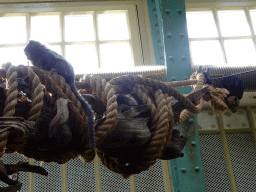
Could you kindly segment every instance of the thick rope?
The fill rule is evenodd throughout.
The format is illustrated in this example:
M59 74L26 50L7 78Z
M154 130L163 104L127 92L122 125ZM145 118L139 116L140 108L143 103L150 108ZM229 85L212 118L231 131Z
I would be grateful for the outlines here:
M148 105L150 108L152 121L151 132L154 131L155 131L158 117L157 116L157 110L155 105L151 98L147 95L145 90L143 86L137 85L135 85L133 89L134 93L142 100L144 105Z
M43 100L44 96L43 87L39 79L39 78L34 72L31 68L27 67L29 77L31 88L32 98L31 109L28 115L28 119L29 121L33 121L35 122L39 117L41 113L41 110L43 106Z
M180 102L191 112L195 114L199 113L200 112L192 102L175 89L170 86L168 86L164 83L156 80L143 78L139 76L127 75L128 76L123 76L112 79L110 82L113 85L120 85L118 86L123 87L126 89L130 91L131 88L136 84L152 87L152 89L157 90L159 89L163 91L163 93L167 93L170 96L172 96Z
M197 81L196 85L193 86L193 89L202 88L204 85L204 75L201 73L197 75L197 77L196 76L194 72L190 77L191 81L197 80L195 81ZM179 121L175 123L175 126L182 124L188 117L191 113L189 110L185 109L181 112L181 113L179 117ZM199 108L197 109L201 111L204 105L204 103L203 99L200 99L200 102L198 106L195 107ZM197 79L195 78L199 78Z
M97 128L95 131L95 139L96 143L100 143L105 137L113 131L116 125L118 116L117 107L118 105L116 99L116 93L112 85L105 80L99 77L89 76L86 77L86 82L89 86L90 90L96 94L103 102L107 106L106 109L105 121L99 126Z
M16 68L13 66L9 66L9 68L5 70L7 70L6 79L7 77L7 89L8 87L7 94L7 98L5 103L5 107L3 115L6 116L13 116L15 113L15 106L16 106L18 102L17 98L18 94L18 90L17 73Z
M56 98L67 98L71 99L71 103L69 103L70 117L72 120L76 122L77 126L77 131L79 131L79 135L85 151L87 146L88 148L89 143L88 142L88 129L85 116L81 115L84 114L84 113L80 103L78 103L78 102L70 88L65 82L64 78L56 74L52 74L53 79L49 77L51 74L38 68L34 67L33 68L32 68L36 74L37 74L40 79L40 80L45 86L48 91ZM58 160L62 160L61 162L72 159L76 157L80 154L75 151L73 151L73 156L71 151L70 153L70 151L63 154L63 151L59 158L56 156L55 158ZM84 158L86 162L90 161L94 158L95 154L90 152L87 157L87 153L83 153L83 158ZM67 93L65 94L61 91L59 87L62 87L62 89ZM51 157L52 161L53 161L54 157ZM44 157L48 156L47 155L46 153ZM58 87L56 84L60 85ZM65 156L67 157L65 160Z
M15 113L15 107L17 104L18 89L17 75L17 71L15 71L15 67L13 65L12 67L10 63L3 66L5 71L7 71L6 75L7 81L7 87L9 88L7 92L7 98L5 104L4 113L3 111L3 116L13 116ZM10 133L8 130L0 135L0 157L1 159L3 155L5 150L8 138L8 137Z
M174 118L172 107L171 98L167 96L169 95L165 94L164 96L165 96L166 103L168 110L168 115L169 127L168 134L166 140L167 138L167 142L166 144L168 144L168 143L171 139L172 137L172 133L174 125L174 120L173 116Z
M189 79L191 80L177 81L170 82L166 82L164 83L168 86L170 86L174 88L184 87L197 84L198 80L194 79Z
M128 178L131 174L136 174L148 169L151 165L153 165L160 156L167 142L168 129L169 129L168 109L166 105L166 100L165 102L164 96L161 90L157 90L155 94L157 110L158 122L156 130L152 137L152 138L146 149L142 151L140 157L134 157L137 159L130 162L129 162L127 166L121 165L114 159L104 157L103 153L98 151L97 153L103 164L111 170L122 175L124 178Z

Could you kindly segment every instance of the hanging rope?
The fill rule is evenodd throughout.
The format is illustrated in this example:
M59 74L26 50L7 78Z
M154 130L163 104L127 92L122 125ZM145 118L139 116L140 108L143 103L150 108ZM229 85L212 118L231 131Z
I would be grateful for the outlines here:
M80 84L80 88L96 96L103 102L106 107L105 115L102 123L98 125L95 131L95 139L97 144L101 143L107 136L113 132L116 127L118 119L118 111L117 94L123 94L132 93L136 94L143 104L149 107L151 113L149 128L151 135L151 139L139 153L133 157L125 159L118 157L109 156L98 150L96 151L103 165L126 178L132 174L136 174L146 170L155 163L165 149L172 136L173 127L181 123L187 118L190 113L199 113L203 106L203 100L202 98L200 104L196 106L187 98L177 91L174 87L180 87L190 85L195 85L195 89L204 87L203 78L199 73L198 80L194 77L187 81L167 83L134 75L128 75L122 76L112 79L108 82L103 78L96 76L86 76L84 80ZM70 101L68 105L70 122L75 122L75 131L79 138L79 145L74 146L70 144L56 151L39 149L31 145L25 145L21 148L16 147L18 152L39 161L64 163L81 155L84 161L88 162L92 161L95 156L95 150L87 152L89 133L86 116L79 101L78 101L63 77L51 72L48 72L35 67L28 68L26 72L29 77L32 95L31 109L28 115L28 121L35 121L41 117L41 111L45 105L43 100L47 101L48 105L54 106L54 104L58 98L68 99ZM17 103L17 74L25 73L24 68L20 67L16 68L12 66L6 67L7 87L8 85L6 104L3 114L7 116L15 114L15 106ZM180 115L180 121L174 125L174 115L172 109L171 96L183 104L186 108ZM8 132L0 135L3 140L0 146L6 146ZM224 92L220 90L212 90L212 95L220 95L225 96ZM51 94L44 94L44 92L49 93ZM3 153L3 149L0 154Z

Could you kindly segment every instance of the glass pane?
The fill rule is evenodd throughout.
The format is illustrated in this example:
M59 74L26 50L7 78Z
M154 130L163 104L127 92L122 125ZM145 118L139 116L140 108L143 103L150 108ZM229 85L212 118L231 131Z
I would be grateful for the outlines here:
M0 48L0 63L2 64L7 62L11 62L14 65L18 65L20 64L27 65L27 59L24 53L24 48L26 47L11 47L7 48Z
M256 61L256 57L255 48L252 40L250 39L241 39L239 40L228 40L224 41L224 44L227 56L228 64L231 65L255 65Z
M252 21L252 23L254 30L254 34L256 34L256 10L250 10L251 17Z
M61 38L60 33L60 20L58 15L54 15L50 16L45 15L43 16L32 16L31 19L31 39L44 42L60 42Z
M218 37L217 29L215 23L213 15L214 14L210 11L205 11L201 12L187 12L186 15L187 20L188 34L189 38L195 38L214 37Z
M1 28L0 33L0 44L21 43L25 43L26 41L26 20L25 16L18 16L20 17L14 16L16 17L0 17L0 24Z
M101 44L100 47L101 69L108 71L112 71L123 70L128 69L134 66L133 56L132 55L130 45L129 43L115 43L111 44Z
M207 41L192 41L190 44L191 57L194 65L221 65L225 63L221 49L221 47L219 41L215 40Z
M126 16L127 17L126 13L106 13L102 14L98 14L98 28L99 38L101 41L108 40L127 40L130 38L128 29L127 20Z
M98 61L97 57L96 48L94 44L88 44L86 45L70 45L66 46L66 58L71 64L74 68L75 73L78 74L82 74L91 72L98 69Z
M66 15L65 18L65 41L69 41L67 42L74 41L94 41L95 39L95 35L93 23L93 15L91 14L87 14L85 15Z
M246 18L245 13L243 10L230 10L228 11L218 11L218 14L220 22L220 27L222 35L226 37L229 36L246 36L251 35L250 32L249 26Z

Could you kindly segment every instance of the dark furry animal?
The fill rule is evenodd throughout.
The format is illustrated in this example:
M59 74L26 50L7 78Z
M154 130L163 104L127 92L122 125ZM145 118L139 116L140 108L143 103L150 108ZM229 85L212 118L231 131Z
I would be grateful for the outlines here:
M236 112L240 103L239 99L240 100L241 100L243 96L244 91L244 87L242 82L237 76L233 75L229 76L223 77L218 87L220 88L224 88L228 90L230 92L227 98L225 98L225 102L226 102L229 108L232 112Z
M178 130L174 129L173 130L172 137L165 149L162 153L159 159L166 160L173 159L181 157L185 156L184 155L181 151L182 151L186 144L188 139L186 137L180 136L180 132Z
M243 82L235 75L230 75L222 77L221 76L221 80L218 86L218 88L223 88L227 89L230 93L229 94L225 99L225 102L230 110L233 112L236 112L240 103L239 99L240 100L241 100L243 96L244 90ZM208 84L213 84L214 79L212 79L208 76L209 74L209 70L205 71L207 72L203 72L203 73L205 77L205 83Z
M90 139L89 143L90 145L88 151L94 149L95 147L95 143L94 122L94 115L90 105L88 103L77 91L77 90L75 86L75 77L74 70L72 66L67 60L57 53L49 49L44 45L36 41L32 40L27 44L27 45L24 50L25 54L27 57L27 59L31 61L33 65L47 71L55 71L60 75L64 77L66 82L74 93L76 97L81 103L87 117L88 124L89 130L89 139Z

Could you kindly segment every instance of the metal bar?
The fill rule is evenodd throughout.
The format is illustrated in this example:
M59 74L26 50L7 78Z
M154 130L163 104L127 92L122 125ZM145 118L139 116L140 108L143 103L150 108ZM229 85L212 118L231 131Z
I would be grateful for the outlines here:
M251 36L238 36L234 37L222 37L222 40L235 40L246 39L250 39L253 37ZM214 40L219 40L220 42L221 38L220 37L216 37L208 38L210 37L207 37L203 38L189 38L190 41L199 41Z
M137 190L136 191L136 186L135 175L131 175L129 178L130 186L130 192L136 192Z
M101 177L100 165L100 161L97 155L96 155L94 159L94 163L95 175L96 188L96 192L102 192Z
M167 71L167 81L180 81L185 80L190 78L191 72L190 50L189 47L187 29L186 17L185 6L185 0L179 1L173 1L167 0L169 1L163 1L163 23L164 39L166 59ZM184 88L180 89L177 89L183 93L189 93L191 90L191 88Z
M246 107L246 111L249 123L252 133L252 137L255 149L256 149L256 130L255 121L253 116L253 112L251 108L248 106ZM253 110L255 110L254 113L256 113L256 109Z
M172 181L172 187L175 192L179 192L180 190L180 185L178 173L177 163L175 159L171 159L173 160L170 160L170 169Z
M162 10L163 26L165 50L166 57L167 73L167 81L180 81L184 80L189 79L191 72L191 68L190 53L187 29L185 5L185 0L175 1L167 0L162 2ZM184 157L180 158L170 161L172 169L172 178L174 186L174 191L186 192L189 191L193 192L196 191L206 191L202 159L201 157L197 120L195 115L190 115L189 121L185 121L182 125L174 127L177 129L185 136L189 138L189 140L186 145L183 151ZM184 94L191 92L191 88L180 88L179 91ZM191 142L196 143L196 145L191 145Z
M239 75L247 74L251 73L256 72L256 70L252 70L244 72L243 72L230 75L223 76L215 78L211 78L212 80L216 80L221 79L224 77L228 77L236 75L236 76Z
M157 0L147 0L149 17L150 21L151 29L151 33L153 44L155 59L156 64L159 65L165 65L164 45L163 41L161 41L161 35L163 35L164 34L160 33L160 29L162 29L162 23L160 23L158 22L162 20L162 15L160 10L157 11L156 2ZM162 7L161 6L161 4L157 4L159 5L158 8Z
M162 160L161 163L163 175L164 186L165 188L165 192L174 192L172 182L170 167L170 161L164 160Z
M28 192L34 192L34 173L30 172L28 174ZM30 165L34 165L34 160L31 158L29 158L28 161Z
M229 177L230 184L231 186L232 192L237 192L236 181L235 183L235 178L232 165L231 156L230 156L228 144L224 127L224 123L221 115L216 115L216 117L219 127L221 131L221 138L224 152L226 164Z
M61 177L62 185L62 192L68 192L68 187L67 172L67 164L62 164L61 167L61 173L62 179Z

